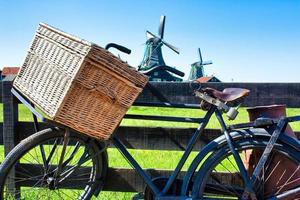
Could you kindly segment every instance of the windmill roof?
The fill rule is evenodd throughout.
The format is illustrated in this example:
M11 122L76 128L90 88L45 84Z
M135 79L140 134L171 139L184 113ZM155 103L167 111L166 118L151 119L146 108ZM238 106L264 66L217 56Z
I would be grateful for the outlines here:
M210 76L208 77L201 77L197 79L196 80L201 83L205 83L212 79L213 77L214 76Z

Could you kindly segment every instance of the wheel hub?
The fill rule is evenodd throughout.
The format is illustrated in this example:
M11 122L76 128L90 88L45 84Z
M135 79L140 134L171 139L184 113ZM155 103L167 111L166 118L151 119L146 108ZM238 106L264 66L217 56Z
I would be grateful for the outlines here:
M55 185L55 181L56 182L54 177L50 176L51 177L45 177L45 181L47 184L50 190L52 190L56 189Z

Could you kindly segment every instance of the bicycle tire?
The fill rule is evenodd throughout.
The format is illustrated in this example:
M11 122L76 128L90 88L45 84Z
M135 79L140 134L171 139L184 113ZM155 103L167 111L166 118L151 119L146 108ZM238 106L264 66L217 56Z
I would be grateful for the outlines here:
M200 168L195 178L191 197L195 199L241 199L243 193L245 188L235 162L228 146L229 145L224 145L222 148L214 152L208 157ZM261 174L260 181L256 186L255 191L258 199L270 199L289 190L300 187L300 163L299 150L287 145L277 142L273 149L263 173ZM256 163L259 159L261 154L265 148L269 138L254 138L241 139L234 142L235 147L240 155L247 155L244 150L254 150L252 155L257 155L257 158L252 158ZM300 191L298 193L288 197L287 199L293 199L300 198ZM290 171L285 171L280 167L279 163L286 163L280 166L290 167ZM285 177L281 174L281 179L277 178L281 172L291 175L290 177ZM247 167L249 176L252 176L251 168ZM277 183L272 183L276 177ZM255 166L255 162L251 164ZM227 183L231 181L231 185ZM228 181L231 177L232 179Z
M57 166L62 150L62 144L65 130L56 128L49 128L36 133L20 142L6 157L0 167L0 199L57 199L61 200L68 199L90 199L96 193L97 195L103 184L107 168L107 157L106 150L101 151L99 144L96 140L75 132L70 132L68 143L69 145L66 150L63 162L63 166L59 177L54 177L58 170ZM15 176L10 175L15 172Z

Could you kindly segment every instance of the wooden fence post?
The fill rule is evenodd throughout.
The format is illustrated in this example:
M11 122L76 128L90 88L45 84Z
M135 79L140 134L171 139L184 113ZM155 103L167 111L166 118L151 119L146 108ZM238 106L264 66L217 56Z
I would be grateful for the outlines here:
M3 113L3 138L4 152L5 156L15 147L18 142L17 139L17 135L18 111L18 104L17 100L13 95L11 92L13 78L16 76L6 76L2 81L2 91ZM13 168L10 172L8 176L7 183L7 187L8 193L10 190L13 195L14 191L20 189L20 187L16 184L15 179L15 169Z
M16 138L17 140L17 135L18 111L18 104L17 99L13 96L11 92L13 78L16 76L6 76L2 81L2 92L3 112L3 137L4 151L6 156L14 147L17 143Z

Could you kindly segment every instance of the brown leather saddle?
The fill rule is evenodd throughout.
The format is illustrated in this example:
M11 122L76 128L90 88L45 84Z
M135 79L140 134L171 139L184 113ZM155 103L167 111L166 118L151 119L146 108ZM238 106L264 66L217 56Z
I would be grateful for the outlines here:
M243 97L249 96L250 90L241 88L226 88L222 91L217 90L212 88L205 88L201 90L206 93L212 97L216 98L224 102L232 102L237 100Z

